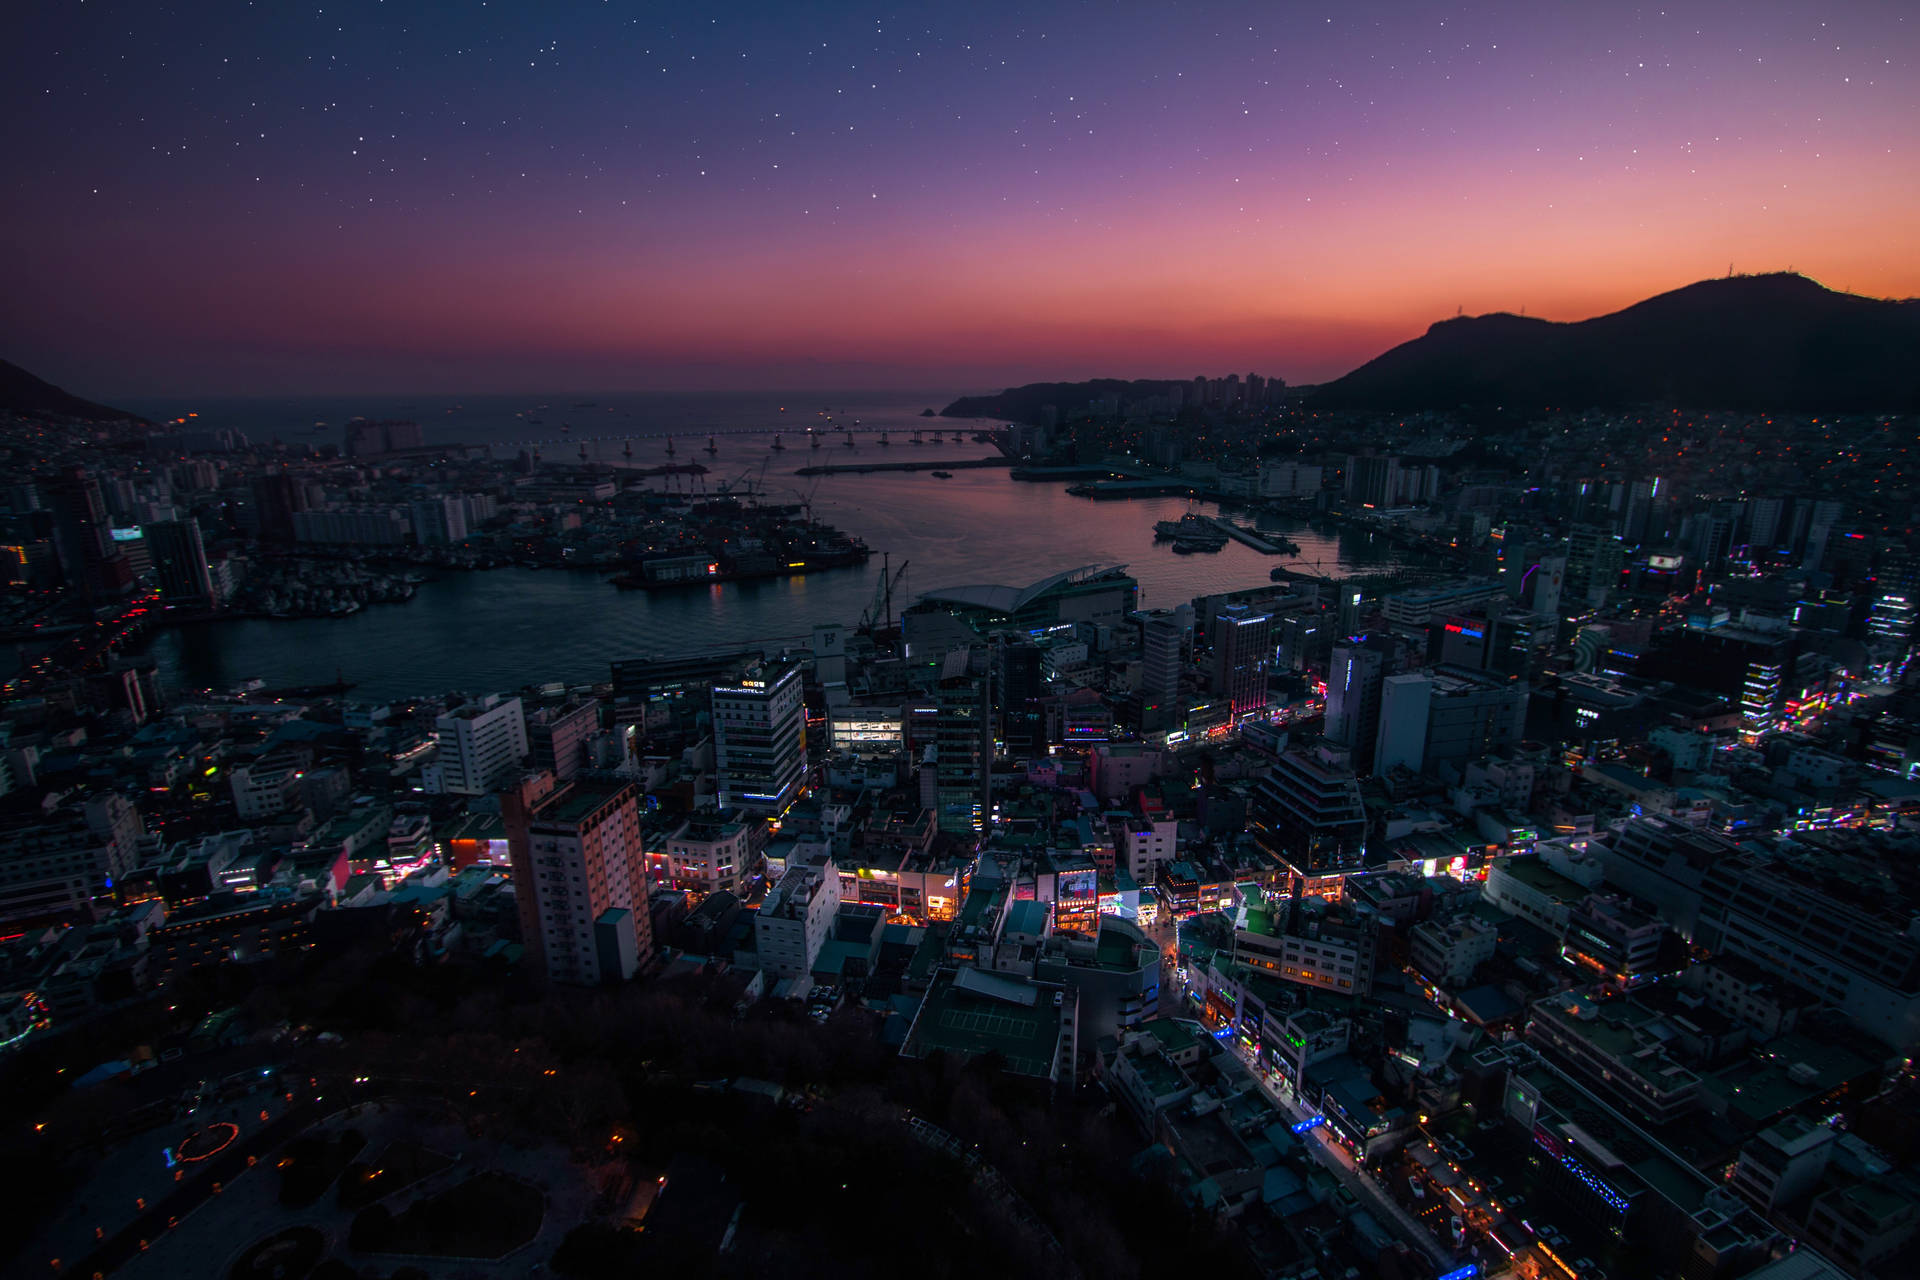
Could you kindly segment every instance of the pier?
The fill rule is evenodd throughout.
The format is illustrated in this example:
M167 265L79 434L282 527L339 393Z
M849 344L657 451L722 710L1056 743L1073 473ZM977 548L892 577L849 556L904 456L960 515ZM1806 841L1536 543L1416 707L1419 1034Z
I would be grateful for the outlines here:
M800 468L793 474L804 476L882 472L910 472L914 471L980 469L1010 467L1015 460L1004 456L943 461L927 459L892 462L831 464L812 465Z
M1211 517L1211 522L1229 537L1265 555L1293 555L1299 552L1299 546L1284 538L1277 536L1270 538L1238 524L1223 516Z

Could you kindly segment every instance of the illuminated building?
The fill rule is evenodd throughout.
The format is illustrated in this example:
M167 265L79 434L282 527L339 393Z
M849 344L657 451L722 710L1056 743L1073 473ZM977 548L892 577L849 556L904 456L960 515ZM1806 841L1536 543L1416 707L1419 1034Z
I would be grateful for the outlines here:
M1429 623L1436 617L1473 612L1475 606L1504 597L1507 589L1496 581L1465 580L1450 584L1393 593L1384 599L1383 610L1391 627L1397 631L1424 636Z
M1273 659L1272 618L1268 613L1253 611L1249 606L1236 604L1222 609L1214 618L1209 629L1213 660L1210 690L1217 697L1230 703L1232 720L1265 714L1268 703L1267 677Z
M1250 812L1251 831L1258 846L1285 865L1294 885L1304 892L1338 894L1343 876L1364 864L1366 813L1357 778L1323 750L1311 753L1296 749L1283 754L1256 787Z
M556 788L552 775L543 771L528 775L502 795L502 819L506 832L524 945L534 973L543 980L573 985L591 985L630 978L651 956L653 947L637 788L626 781L589 779Z
M716 685L735 685L759 670L763 660L757 651L742 651L663 660L643 659L618 660L610 664L614 722L640 725L644 735L689 730L698 717L711 711L711 689Z
M718 815L709 812L695 815L684 822L665 840L665 860L669 881L673 887L700 894L722 891L743 893L755 860L753 842L758 823L739 820L738 815L726 811Z
M376 846L373 857L363 860L352 860L349 865L357 873L365 871L378 875L386 886L390 888L408 875L433 864L437 856L437 843L434 838L430 819L426 813L400 813L390 823L384 847Z
M290 896L220 893L172 913L148 931L148 968L156 984L163 986L201 966L259 962L311 947L315 916L325 900L321 892Z
M1191 632L1192 609L1187 607L1184 621L1173 609L1140 614L1142 643L1141 728L1143 733L1175 726L1181 718L1180 677L1184 664L1183 651Z
M1328 670L1324 735L1329 741L1349 750L1355 773L1365 774L1372 771L1379 728L1382 691L1387 655L1378 647L1367 644L1365 637L1355 636L1333 648Z
M1235 914L1233 962L1266 971L1286 981L1342 994L1363 995L1371 990L1377 943L1377 922L1371 913L1320 898L1302 897L1268 903L1243 902Z
M931 693L935 707L934 738L935 813L940 830L963 836L979 834L986 827L989 809L993 747L993 681L985 650L961 648L949 651Z
M805 790L808 769L802 677L799 666L789 666L764 678L751 678L711 689L718 798L721 806L778 819Z
M830 707L828 715L828 737L833 750L861 754L900 751L904 745L902 708L896 704L883 706L863 705L845 705Z
M1588 978L1614 990L1629 990L1658 977L1658 963L1667 927L1656 918L1633 908L1627 900L1615 895L1595 893L1569 912L1561 949L1562 956L1588 971Z
M1177 855L1177 822L1171 819L1155 820L1129 817L1121 826L1119 855L1132 879L1139 884L1152 883L1162 865L1175 859Z

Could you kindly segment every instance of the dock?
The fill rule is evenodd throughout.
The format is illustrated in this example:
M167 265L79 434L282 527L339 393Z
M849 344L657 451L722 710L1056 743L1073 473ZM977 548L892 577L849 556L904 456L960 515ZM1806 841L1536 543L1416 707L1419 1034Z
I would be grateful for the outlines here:
M1229 537L1265 555L1296 555L1300 550L1299 546L1282 537L1270 538L1236 523L1224 516L1211 517L1211 522Z

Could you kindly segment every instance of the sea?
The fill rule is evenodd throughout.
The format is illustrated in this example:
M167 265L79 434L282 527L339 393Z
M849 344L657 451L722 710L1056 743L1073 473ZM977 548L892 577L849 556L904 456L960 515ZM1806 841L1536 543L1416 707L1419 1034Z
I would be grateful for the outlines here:
M957 461L996 453L970 436L1001 422L923 418L961 393L951 390L910 393L555 394L543 396L416 396L255 401L143 402L127 406L161 421L184 416L195 430L238 429L255 442L339 443L352 416L417 420L428 442L486 445L502 459L537 450L543 462L591 460L617 466L699 461L706 475L651 478L654 487L710 492L753 488L771 501L810 502L814 516L866 541L877 552L867 564L790 578L621 592L599 571L511 569L444 573L405 603L373 605L350 617L288 620L246 618L175 626L151 642L163 684L177 692L225 688L253 678L279 688L350 680L356 696L383 698L502 691L538 683L604 681L616 660L801 642L818 622L849 625L884 614L884 573L896 613L927 591L977 584L1025 585L1068 569L1123 564L1139 582L1142 607L1171 607L1201 595L1267 584L1276 565L1336 575L1397 568L1400 552L1365 535L1261 518L1302 546L1298 556L1269 557L1233 541L1218 553L1179 555L1153 538L1155 522L1219 508L1172 497L1101 502L1066 494L1064 483L1013 481L1003 468L954 471L949 480L922 471L803 477L794 472L810 464L908 460Z

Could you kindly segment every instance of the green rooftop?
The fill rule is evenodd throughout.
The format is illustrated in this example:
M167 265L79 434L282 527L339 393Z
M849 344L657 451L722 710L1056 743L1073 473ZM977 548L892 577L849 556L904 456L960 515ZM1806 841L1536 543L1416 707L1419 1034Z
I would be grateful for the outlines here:
M939 973L927 994L902 1052L909 1057L924 1057L937 1050L973 1057L999 1052L1011 1073L1051 1079L1060 1032L1061 1011L1053 1006L1051 993L1017 980L969 969Z

